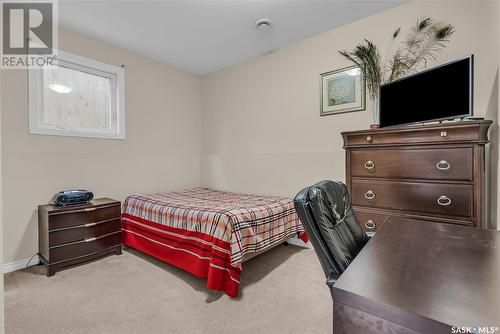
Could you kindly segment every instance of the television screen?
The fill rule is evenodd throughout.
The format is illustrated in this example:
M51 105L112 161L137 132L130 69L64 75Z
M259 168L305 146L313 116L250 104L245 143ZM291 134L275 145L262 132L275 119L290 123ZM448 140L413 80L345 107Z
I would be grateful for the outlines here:
M471 57L453 62L431 69L416 74L381 86L380 91L380 126L383 127L435 120L439 120L470 116L472 115L473 55Z

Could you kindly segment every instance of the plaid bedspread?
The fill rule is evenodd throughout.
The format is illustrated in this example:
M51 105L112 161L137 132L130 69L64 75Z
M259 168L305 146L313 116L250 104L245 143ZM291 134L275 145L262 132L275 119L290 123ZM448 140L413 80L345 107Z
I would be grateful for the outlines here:
M178 266L199 276L208 278L208 287L225 291L230 295L236 295L238 289L241 263L246 254L264 250L282 242L291 236L298 234L306 238L303 228L296 213L291 199L278 197L248 195L214 190L206 188L194 188L189 190L151 194L131 195L124 201L123 226L124 243ZM214 278L225 282L213 282ZM138 245L144 242L149 245ZM218 269L221 273L213 273Z

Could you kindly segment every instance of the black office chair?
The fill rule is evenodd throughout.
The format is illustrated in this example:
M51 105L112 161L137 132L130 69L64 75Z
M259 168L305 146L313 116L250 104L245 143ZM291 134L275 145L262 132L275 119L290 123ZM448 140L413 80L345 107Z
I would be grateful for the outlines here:
M327 279L327 285L331 288L369 239L362 229L354 214L346 187L342 182L322 181L300 191L294 199L294 205L300 219L306 231L323 268Z

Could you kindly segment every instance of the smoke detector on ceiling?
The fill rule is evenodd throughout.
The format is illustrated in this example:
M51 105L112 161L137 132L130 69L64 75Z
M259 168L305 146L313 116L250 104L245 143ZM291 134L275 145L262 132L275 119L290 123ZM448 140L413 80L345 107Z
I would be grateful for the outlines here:
M268 19L262 18L264 19L260 19L255 22L255 27L257 31L263 31L261 32L269 31L271 28L271 21Z

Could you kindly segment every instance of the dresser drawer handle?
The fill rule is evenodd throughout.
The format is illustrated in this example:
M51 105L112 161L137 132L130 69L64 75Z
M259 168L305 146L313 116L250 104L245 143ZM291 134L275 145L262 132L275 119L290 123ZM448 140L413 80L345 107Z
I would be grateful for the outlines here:
M84 211L87 212L94 211L97 209L94 207L90 208L85 208Z
M451 165L445 160L443 160L439 161L436 165L436 168L443 171L450 169Z
M370 190L366 192L364 196L365 196L366 199L371 200L375 198L376 197L375 193L371 190Z
M88 223L83 225L85 226L83 227L91 227L96 225L96 223Z
M369 170L373 170L371 169L375 168L375 164L370 160L366 162L365 163L364 165L365 169Z
M94 237L90 238L87 238L83 240L86 242L91 242L96 240L96 238Z
M373 229L377 226L376 225L371 219L367 221L366 220L365 224L364 224L367 229Z
M443 195L438 198L437 203L442 206L447 206L451 204L452 203L451 199L444 195Z
M372 137L371 136L367 136L366 139L368 142L372 142Z

